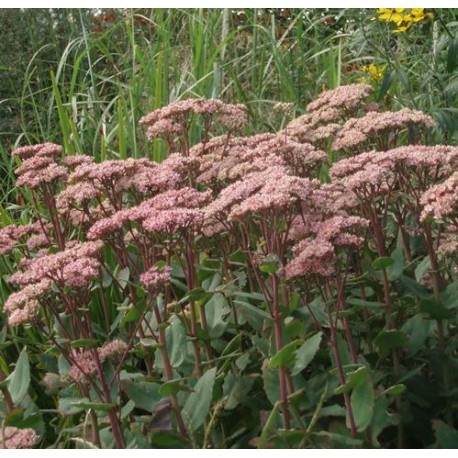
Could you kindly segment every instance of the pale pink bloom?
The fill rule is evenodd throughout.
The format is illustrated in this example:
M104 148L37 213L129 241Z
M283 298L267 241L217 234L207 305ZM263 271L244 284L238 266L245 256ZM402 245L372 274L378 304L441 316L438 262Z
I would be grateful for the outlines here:
M59 212L63 214L69 214L74 207L80 207L88 204L97 197L99 191L91 182L79 182L67 186L57 197L56 202L56 206Z
M198 114L207 117L214 116L214 120L231 130L242 127L247 121L247 111L245 105L236 105L226 104L219 100L213 99L188 99L170 103L165 107L158 109L153 112L148 114L140 119L140 124L148 126L148 136L151 138L157 135L163 135L178 134L180 130L177 125L181 125L181 131L188 128L191 114ZM159 123L159 127L155 126Z
M143 285L149 290L155 291L161 286L165 284L170 281L171 277L171 270L170 266L165 266L161 269L155 266L140 275L140 280Z
M99 356L101 362L103 362L108 358L118 359L123 356L127 349L128 349L128 345L123 341L117 339L110 342L103 344L103 347L98 348L98 352Z
M21 225L11 224L0 229L0 255L8 254L10 252L14 249L20 239L37 231L37 226L34 224Z
M75 362L71 367L69 372L69 376L73 379L78 382L82 382L85 377L89 377L95 374L97 370L97 366L95 358L93 351L97 351L96 349L92 350L88 349L74 349L71 356Z
M153 211L153 216L145 219L142 223L142 227L149 232L161 232L174 233L180 230L199 227L203 224L204 214L202 210L198 209L179 208L172 210L162 210L155 213Z
M100 262L98 259L91 257L82 257L65 265L62 269L62 279L65 285L69 287L85 287L92 279L98 275L100 266Z
M279 272L289 278L314 274L319 276L328 277L334 275L335 271L335 261L336 259L334 247L330 242L323 239L306 239L295 245L292 249L294 255L290 262Z
M363 101L369 96L373 89L371 85L365 84L351 84L353 85L340 86L335 89L326 91L321 94L313 101L307 105L307 112L314 112L319 110L335 108L341 110L354 110L362 105Z
M51 246L50 245L50 241L47 235L43 233L38 233L40 234L35 234L31 236L27 239L26 245L29 250L34 250L38 248Z
M14 156L18 156L22 159L26 159L30 158L34 156L46 156L51 157L56 156L61 154L62 150L62 146L56 144L50 143L45 143L43 144L39 144L21 147L16 149L10 153Z
M17 168L15 170L16 175L21 176L28 172L45 168L55 162L51 158L47 157L39 156L34 156L24 160L21 165Z
M84 281L86 285L96 273L95 266L98 262L95 256L100 252L103 247L103 242L99 241L93 242L78 242L72 247L56 253L48 254L32 260L28 266L28 270L24 272L18 272L12 275L9 279L10 283L21 285L31 285L44 279L51 279L55 281L64 281L69 286L74 286L76 282L78 286L82 286L83 277L78 276L78 273L73 270L73 263L77 261L86 264L79 266L83 269L80 273L84 275ZM85 258L90 258L89 260L81 261Z
M16 427L11 426L7 426L0 430L0 448L3 448L3 446L7 449L28 449L33 447L37 443L39 438L34 430L30 428L25 428L21 429Z
M83 164L87 164L94 163L94 159L92 156L84 155L70 155L72 156L67 156L62 159L62 164L67 166L68 167L73 168Z
M451 216L456 217L458 209L458 172L455 172L447 179L442 183L433 186L426 191L421 198L421 202L423 209L421 216L422 220L432 217L437 220L443 220L446 218Z
M67 178L67 170L66 168L55 163L52 163L47 166L39 169L31 170L26 172L17 179L16 184L18 186L22 186L27 187L33 189L41 185L49 183L60 179L65 181Z
M353 118L348 120L337 134L333 146L335 150L349 149L367 145L378 138L377 137L386 133L391 132L396 135L402 130L415 126L426 128L433 127L435 123L431 117L420 111L405 108L395 112L390 111L386 112L370 112L360 118Z
M15 326L22 324L31 323L35 318L37 314L39 305L38 300L48 292L51 286L51 282L48 280L43 280L26 286L19 291L11 294L5 302L3 308L8 314L8 321L11 326Z

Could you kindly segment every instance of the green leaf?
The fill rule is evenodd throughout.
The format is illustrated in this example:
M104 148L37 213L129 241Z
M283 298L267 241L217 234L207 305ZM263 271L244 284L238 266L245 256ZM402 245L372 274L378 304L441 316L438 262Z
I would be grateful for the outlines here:
M122 383L126 391L129 398L134 402L136 406L150 412L153 410L156 403L160 401L164 397L159 393L160 385L156 383L143 381L136 381L126 380Z
M307 339L296 352L296 358L295 362L294 367L291 372L291 375L296 375L306 368L315 356L320 346L321 341L322 337L322 333L320 332Z
M421 298L428 299L432 297L431 292L423 285L414 280L409 277L402 275L399 279L402 286L403 286L416 297Z
M429 335L432 322L424 317L421 313L417 313L417 314L407 320L404 324L401 329L408 337L408 341L406 345L406 356L411 357L413 356L424 347L425 342Z
M273 405L280 400L279 379L278 371L270 368L265 360L263 366L262 370L263 378L264 390L268 399L271 403Z
M389 90L395 79L396 72L393 70L387 69L383 77L378 97L378 101L382 100L385 97Z
M121 288L124 289L126 286L129 280L130 276L130 272L129 267L125 267L125 268L119 270L119 271L116 276L116 278Z
M260 330L265 320L271 321L271 316L266 312L258 307L248 303L248 302L237 300L233 300L237 310L255 330Z
M347 375L347 382L343 385L339 386L335 391L335 394L342 394L350 392L350 390L359 385L363 383L368 377L368 372L366 366L363 366L348 374Z
M314 443L318 444L322 448L349 448L361 446L363 443L363 441L359 439L353 439L349 436L344 435L325 431L316 432L310 433L310 436L314 439Z
M388 281L393 281L397 280L402 274L405 266L404 251L403 249L399 247L394 250L391 254L391 258L395 262L387 268Z
M384 304L380 302L363 300L358 298L351 297L346 300L347 304L360 307L368 307L375 308L384 307L385 304Z
M278 415L278 411L280 404L279 402L276 402L265 423L258 441L257 446L258 449L262 449L266 447L270 435L275 426L276 420Z
M374 413L372 418L371 427L371 440L373 445L377 447L381 446L377 438L381 434L383 430L389 426L397 425L399 420L397 415L389 412L388 408L392 401L392 400L385 397L381 397L379 396L375 402L374 409Z
M431 317L436 320L447 319L451 318L452 312L448 309L439 304L437 304L434 300L430 299L422 299L419 303L419 311L422 313L427 313Z
M166 330L166 343L169 354L170 363L173 368L178 368L184 363L187 353L187 335L182 323L176 316L171 316L170 323ZM164 367L162 359L162 353L160 348L156 352L156 363L157 367L162 369Z
M404 347L407 341L407 337L402 331L396 330L387 330L379 333L377 337L374 340L374 344L382 350L390 350Z
M272 368L276 368L283 367L287 366L289 363L293 361L295 355L295 351L298 346L302 344L303 341L301 339L297 339L284 346L281 350L276 353L270 360L269 366Z
M254 378L248 375L245 375L241 377L237 377L230 371L225 378L223 386L223 393L226 398L225 407L226 410L230 410L235 408L242 401L247 398L247 396L254 382Z
M194 392L190 394L182 410L182 415L185 422L190 430L195 431L201 426L202 426L209 412L213 394L213 390L216 374L216 368L213 368L206 371L198 381L194 387Z
M240 347L243 337L243 333L241 332L232 338L226 346L221 354L222 357L227 356L235 352L240 349Z
M356 427L359 433L365 430L370 424L374 411L374 404L375 398L373 385L370 377L366 376L365 380L354 388L351 394L351 403L353 415Z
M398 68L397 70L397 74L399 79L407 92L411 91L410 90L409 80L407 74L402 68Z
M383 391L380 395L382 396L385 395L396 396L402 393L406 390L406 386L403 384L396 384Z
M432 422L436 435L436 439L439 445L443 449L458 449L458 431L440 420L433 420Z
M136 447L139 448L145 448L152 445L155 448L162 449L189 449L193 446L183 438L175 433L167 431L155 431L151 438L151 442L144 447Z
M448 49L447 56L447 70L450 74L454 71L458 64L458 35L456 35L453 40L452 39Z
M385 269L393 265L396 262L390 257L379 257L372 262L372 267L377 270Z
M28 356L25 346L18 359L14 370L8 378L8 388L10 392L13 402L16 404L22 400L27 393L30 382L30 369Z
M174 395L175 394L180 391L188 391L188 392L192 391L190 388L182 383L182 382L187 379L179 378L181 379L171 380L166 382L162 384L159 390L159 393L164 396Z
M79 348L92 347L96 347L100 344L99 343L97 339L78 339L71 342L72 349L73 348Z
M431 266L431 262L429 256L426 256L417 266L415 269L415 278L417 282L420 282L424 275L427 273Z
M275 273L278 271L279 267L279 266L277 263L273 262L268 262L264 263L259 266L259 270L260 270L265 273Z
M440 296L441 302L447 309L454 309L458 308L458 280L456 280L449 284L445 290Z
M87 410L91 409L96 411L100 411L107 412L116 408L118 404L112 403L101 403L86 401L79 399L81 400L71 402L70 404L77 408L84 409L82 410Z
M179 303L183 303L199 301L208 297L209 297L209 293L205 291L202 287L198 287L188 292L179 302Z
M85 398L81 399L82 398L60 398L58 403L58 407L59 413L63 416L69 416L77 414L83 411L83 408L76 405L78 403L86 399Z
M223 319L230 311L228 306L227 301L222 294L216 292L205 305L205 312L207 320L208 333L209 339L215 339L221 337L225 331L228 324Z

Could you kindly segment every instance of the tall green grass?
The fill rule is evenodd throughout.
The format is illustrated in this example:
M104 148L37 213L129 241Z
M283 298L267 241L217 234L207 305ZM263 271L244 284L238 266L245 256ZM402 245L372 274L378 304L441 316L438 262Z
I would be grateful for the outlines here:
M308 19L303 10L295 10L287 23L280 24L274 19L261 21L257 9L247 10L243 23L234 24L232 11L213 9L163 10L156 9L148 15L131 12L100 32L92 32L84 12L79 11L78 33L69 39L58 60L45 68L40 57L46 48L37 49L28 64L24 83L20 97L21 121L18 143L45 141L62 142L68 153L89 153L100 159L109 157L148 156L161 161L166 152L160 141L146 146L144 133L137 125L141 116L174 100L191 97L214 97L247 104L251 113L252 131L275 129L277 121L270 109L275 101L289 101L302 108L322 85L333 86L341 81L328 71L323 73L323 64L338 73L342 50L341 42L323 34L322 18Z

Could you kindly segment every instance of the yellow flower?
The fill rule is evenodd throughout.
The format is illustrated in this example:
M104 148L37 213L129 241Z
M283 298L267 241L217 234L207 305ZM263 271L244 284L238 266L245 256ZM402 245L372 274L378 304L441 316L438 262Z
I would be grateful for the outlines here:
M392 32L395 33L400 33L404 32L410 28L411 24L411 22L409 22L402 26L400 26Z
M377 82L382 80L383 78L386 67L386 65L384 65L378 66L373 63L371 63L371 64L363 66L362 69L365 72L369 74L371 80L375 81Z
M421 21L433 17L433 13L425 13L424 8L411 8L410 10L405 8L379 8L377 11L378 17L371 20L379 19L377 20L387 22L392 22L397 25L397 29L394 30L393 33L400 33L404 32L410 28L413 23Z
M424 8L412 8L411 13L411 18L413 22L417 22L423 20L427 18L433 18L433 14L431 13L426 13L424 12Z

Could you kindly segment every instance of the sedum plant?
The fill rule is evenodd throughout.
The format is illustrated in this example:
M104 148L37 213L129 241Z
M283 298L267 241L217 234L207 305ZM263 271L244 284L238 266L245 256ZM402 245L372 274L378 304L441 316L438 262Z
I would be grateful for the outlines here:
M20 147L12 152L17 161L17 186L23 187L26 205L11 210L16 222L0 230L0 249L8 292L4 297L0 357L0 413L3 447L175 448L182 447L401 447L449 445L457 435L453 385L457 379L454 334L456 323L456 217L454 213L457 147L423 144L435 122L426 114L409 109L384 113L371 99L371 86L359 84L324 92L307 106L307 112L277 132L241 136L247 118L247 108L213 99L190 99L172 103L141 118L149 140L164 142L170 155L160 164L145 158L95 162L91 155L67 155L61 146L49 143ZM191 143L198 131L200 142Z

